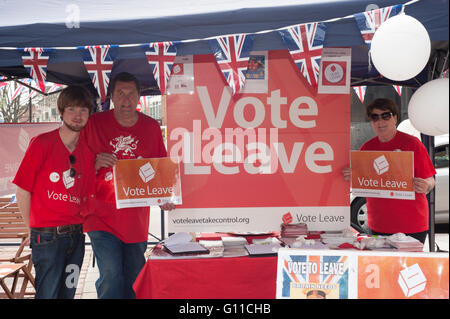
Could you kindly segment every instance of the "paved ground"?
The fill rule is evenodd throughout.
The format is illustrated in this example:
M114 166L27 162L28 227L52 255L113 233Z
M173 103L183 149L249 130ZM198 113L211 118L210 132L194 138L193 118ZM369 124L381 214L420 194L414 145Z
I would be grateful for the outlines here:
M88 236L86 236L87 242L85 256L81 271L75 298L78 299L96 299L97 297L95 286L95 282L98 278L99 273L98 272L97 263L93 268L93 252L89 242ZM449 241L448 224L443 227L438 227L435 240L441 250L449 251ZM151 220L150 233L159 238L161 237L160 218L160 213L156 214L153 214ZM2 255L14 253L17 247L11 246L0 246L0 256ZM427 240L424 247L424 251L428 252L429 250L428 240ZM149 236L149 241L155 242L154 236ZM153 247L149 244L149 248ZM29 291L32 291L30 287Z

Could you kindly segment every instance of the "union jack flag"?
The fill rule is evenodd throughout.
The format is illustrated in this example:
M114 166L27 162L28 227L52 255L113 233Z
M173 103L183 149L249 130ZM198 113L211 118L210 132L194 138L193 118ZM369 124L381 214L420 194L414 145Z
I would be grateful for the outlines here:
M0 82L0 88L7 85L8 83L8 81L4 81ZM7 78L3 76L0 76L0 80L6 80Z
M393 85L394 90L396 91L399 96L401 96L402 90L402 86L394 85Z
M355 14L354 17L361 32L363 39L370 50L372 38L377 30L383 22L401 12L402 5L396 5L392 6Z
M46 52L41 48L25 48L22 54L22 61L24 66L27 70L32 78L38 83L41 91L45 93L45 83L47 68L48 61L49 59L48 52Z
M149 109L148 108L148 97L146 96L141 96L140 99L138 107L140 104L141 112L143 108L143 110Z
M167 84L168 83L172 68L177 53L176 46L171 42L160 42L158 43L151 43L149 46L149 50L145 52L148 62L152 68L153 74L156 81L160 89L161 95L165 95Z
M366 86L355 86L353 88L355 92L359 98L362 104L364 101L364 99L366 91Z
M326 23L317 22L316 23L304 24L282 30L279 31L283 41L288 48L292 58L296 64L301 73L313 88L317 88L320 68L320 64L325 36L326 30Z
M246 35L243 34L239 35L227 36L209 40L209 44L219 66L226 81L232 90L233 94L240 92L244 85L245 81L245 74L247 70L250 54L251 49L252 51L254 35Z
M90 76L93 83L98 92L102 102L105 102L111 73L116 53L116 48L112 48L109 46L94 46L92 47L85 47L83 55L83 59L85 67Z
M10 100L11 102L15 100L16 98L20 96L23 91L24 91L26 87L23 85L19 83L17 83L17 85L15 89L14 89L12 85L9 86L10 90L10 94L11 98Z
M62 89L63 87L63 85L61 84L49 82L47 82L51 84L51 86L49 90L48 89L48 93L50 93L54 92L59 89Z
M312 288L316 290L318 286L323 291L329 293L334 290L336 298L344 299L348 298L349 265L348 260L348 256L308 255L287 255L283 257L282 276L282 297L291 297L292 290L296 288L304 293ZM292 263L297 263L298 267L293 267ZM341 267L337 265L342 264Z

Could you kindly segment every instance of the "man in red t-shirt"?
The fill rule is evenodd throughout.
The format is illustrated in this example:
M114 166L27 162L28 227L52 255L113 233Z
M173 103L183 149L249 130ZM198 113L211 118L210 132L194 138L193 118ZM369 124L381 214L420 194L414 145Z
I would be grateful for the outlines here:
M367 204L368 226L373 234L388 235L396 233L404 233L413 237L424 243L429 226L429 212L426 194L434 188L435 184L434 176L436 172L425 148L421 141L415 137L397 130L396 126L398 119L398 109L396 104L388 99L376 99L367 106L366 113L377 136L363 144L361 151L414 151L414 177L413 181L415 194L415 200L388 199L382 198L367 198ZM351 179L351 168L346 168L343 172L345 179Z
M74 297L78 278L84 256L84 250L85 238L82 227L83 219L82 214L92 190L90 186L95 174L93 162L95 158L84 142L79 139L80 131L86 124L93 107L93 100L88 91L80 86L69 86L62 91L57 102L60 115L63 122L62 126L58 129L39 135L32 139L14 179L13 183L17 185L17 195L18 205L26 223L30 228L30 244L32 251L32 260L35 266L36 274L35 278L36 298L52 299L57 298L65 299Z
M118 159L149 158L167 157L167 153L163 141L160 127L157 121L150 117L138 112L136 108L140 97L140 86L138 81L133 75L124 72L119 74L111 81L110 90L114 109L92 115L83 133L90 148L96 156L95 166L97 170L95 182L96 192L96 197L93 204L93 209L86 217L84 228L90 237L95 257L97 258L100 276L96 283L98 298L136 298L132 286L137 276L145 263L144 255L147 245L150 208L146 207L116 209L112 167ZM160 208L170 210L176 207L169 203Z

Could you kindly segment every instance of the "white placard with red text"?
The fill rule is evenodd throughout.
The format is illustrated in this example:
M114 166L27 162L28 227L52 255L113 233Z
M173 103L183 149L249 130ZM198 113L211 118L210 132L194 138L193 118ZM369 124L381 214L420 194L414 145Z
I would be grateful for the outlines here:
M318 92L324 94L328 93L335 94L349 94L351 81L351 48L323 48L321 60L321 66L319 76Z
M264 231L279 230L283 218L292 222L306 221L310 230L340 230L349 226L349 182L344 181L340 170L349 164L350 132L350 94L317 94L305 80L292 60L287 50L265 52L261 57L266 60L265 74L268 78L268 93L243 93L232 95L231 89L227 86L213 55L196 55L193 60L195 84L194 94L172 94L167 96L168 140L168 152L170 157L179 158L182 183L183 204L169 214L169 231Z

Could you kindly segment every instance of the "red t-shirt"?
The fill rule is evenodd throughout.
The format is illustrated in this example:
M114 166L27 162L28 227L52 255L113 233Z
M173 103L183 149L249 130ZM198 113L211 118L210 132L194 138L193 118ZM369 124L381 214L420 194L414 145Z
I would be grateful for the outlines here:
M95 173L94 162L94 157L87 146L80 139L74 151L70 153L60 138L59 129L38 135L32 139L12 183L31 193L30 212L30 227L53 227L72 224L79 224L83 222L82 214L86 206L87 200L93 189L90 185ZM69 171L72 166L76 172L75 178L69 177ZM75 157L75 163L71 166L69 158L70 154Z
M151 158L166 157L167 153L163 141L160 127L157 120L138 112L138 121L131 127L124 127L119 124L114 116L113 110L92 114L81 136L87 139L88 144L95 155L102 152L115 154L118 159ZM92 212L86 216L84 231L106 231L112 233L125 243L133 243L147 241L148 237L149 218L150 208L146 207L116 209L112 167L98 169L95 181L96 193Z
M413 233L426 231L429 227L429 214L427 198L425 194L415 193L415 200L388 199L380 198L367 198L367 206L368 224L369 228L375 231L383 233ZM378 137L375 137L365 143L360 150L373 151L414 151L414 177L419 177L424 179L435 175L436 171L429 157L427 150L419 139L403 132L397 131L395 137L391 140L385 143L379 141Z

